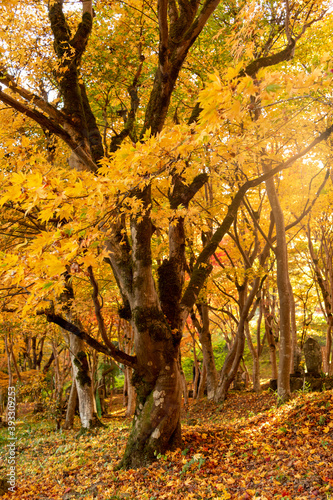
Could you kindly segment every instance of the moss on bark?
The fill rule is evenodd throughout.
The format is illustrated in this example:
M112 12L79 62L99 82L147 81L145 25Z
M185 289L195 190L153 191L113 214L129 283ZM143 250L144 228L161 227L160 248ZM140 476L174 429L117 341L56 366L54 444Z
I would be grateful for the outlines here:
M156 308L138 307L133 311L133 316L135 324L139 332L143 332L148 331L150 336L153 341L157 342L166 340L171 338L172 333L170 327L168 326L163 313L160 309Z
M124 456L116 468L117 471L122 468L126 469L133 468L137 468L148 465L157 459L158 454L164 454L166 451L175 449L181 446L181 433L180 420L177 416L177 423L172 422L173 412L171 415L168 411L168 402L165 403L165 417L159 415L159 419L167 418L169 421L169 426L164 426L162 434L158 433L154 438L155 431L157 427L157 423L152 422L152 417L155 407L154 392L152 391L147 398L144 406L141 410L137 411L134 417L132 431L127 444Z
M89 375L89 370L87 358L86 353L83 351L79 351L75 357L74 362L75 366L78 368L78 372L76 376L76 378L82 388L86 383L89 387L91 384L91 379Z

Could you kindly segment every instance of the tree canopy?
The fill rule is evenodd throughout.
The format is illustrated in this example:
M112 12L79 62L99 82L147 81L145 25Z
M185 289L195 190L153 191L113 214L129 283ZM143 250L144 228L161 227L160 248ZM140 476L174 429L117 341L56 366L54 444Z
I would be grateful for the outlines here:
M315 278L327 318L331 316L330 302L317 261L331 258L330 244L322 237L330 223L318 214L327 212L331 195L330 137L333 130L331 96L333 67L330 46L330 1L317 0L299 2L277 1L159 0L155 2L129 2L42 0L27 4L18 0L0 6L0 83L1 119L0 134L1 314L4 322L13 316L25 322L34 317L57 325L95 350L132 369L138 399L133 428L121 466L139 466L181 443L180 410L183 387L180 363L180 344L189 316L195 324L196 306L204 323L205 313L200 307L208 304L233 321L236 334L218 381L215 367L206 370L215 400L223 400L241 362L248 322L254 316L267 282L276 282L279 294L280 363L277 392L282 400L290 396L289 376L297 339L292 324L292 301L298 256L313 233L322 235L305 252L311 278L302 282L307 290ZM134 332L134 352L127 352L109 338L107 320L112 314L129 322ZM330 365L331 333L329 329L327 360ZM78 360L84 350L81 343L75 355ZM95 328L88 328L92 316Z

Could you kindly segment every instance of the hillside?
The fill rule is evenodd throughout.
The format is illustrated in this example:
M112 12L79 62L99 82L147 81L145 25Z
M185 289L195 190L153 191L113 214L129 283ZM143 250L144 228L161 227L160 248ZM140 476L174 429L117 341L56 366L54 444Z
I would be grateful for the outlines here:
M333 390L322 393L298 394L287 404L277 407L275 394L265 392L259 396L252 393L232 393L223 406L203 401L191 402L188 409L183 408L183 450L177 450L158 457L154 464L141 470L115 471L114 468L123 452L130 426L130 419L124 418L120 398L113 403L111 415L103 420L107 428L76 438L77 429L73 431L55 431L49 422L28 413L22 416L17 428L18 474L18 489L15 494L3 495L3 499L22 500L58 500L83 499L111 500L131 498L146 500L163 499L268 499L324 499L333 497ZM1 429L1 440L6 441L6 429Z

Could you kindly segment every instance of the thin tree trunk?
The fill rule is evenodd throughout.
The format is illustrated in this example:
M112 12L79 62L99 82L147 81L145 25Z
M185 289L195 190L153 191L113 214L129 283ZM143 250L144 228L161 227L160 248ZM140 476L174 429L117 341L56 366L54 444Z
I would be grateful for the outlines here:
M14 353L12 344L11 344L7 347L9 347L10 353L14 368L15 372L17 376L18 381L22 382L22 378L17 364L16 357Z
M243 355L245 342L244 325L244 321L240 320L237 330L236 336L232 347L227 356L220 374L220 378L218 384L215 396L215 402L222 402L226 399L228 390L236 375Z
M125 367L124 372L124 379L123 396L123 406L126 407L127 407L128 403L128 373L126 369L128 367Z
M248 369L245 363L244 358L242 358L243 368L245 376L245 388L247 388L249 384L250 380L250 376L248 370Z
M276 230L276 250L275 250L277 262L277 284L279 297L280 311L280 344L279 359L278 382L278 395L281 401L286 401L291 397L290 386L291 341L290 320L291 307L290 306L290 289L288 269L288 260L284 218L283 214L276 191L273 177L266 180L266 188L273 215L275 220ZM263 169L265 173L271 170L270 166L263 161Z
M252 375L253 381L253 389L256 393L260 393L261 391L260 378L260 369L259 360L258 349L255 349L251 338L249 326L248 321L246 321L245 326L245 332L248 345L251 353L253 365Z
M206 369L207 379L207 399L211 400L214 398L217 385L217 371L216 369L210 329L209 314L209 309L207 304L200 304L198 307L200 314L202 322L202 327L198 330L200 342L202 346L203 358L203 363Z
M249 312L259 288L260 282L260 278L256 278L253 282L251 291L246 298L247 288L246 281L239 289L239 297L240 317L234 344L229 352L222 368L215 396L215 402L222 402L226 399L228 390L236 375L243 355L245 342L245 324L247 320Z
M271 368L271 379L277 381L278 375L277 361L276 354L276 346L275 342L273 322L274 322L274 317L271 311L271 304L269 292L269 287L267 283L267 287L263 291L263 296L262 303L263 313L264 319L265 333L266 338L269 349L270 362Z
M204 393L206 388L207 376L207 371L205 363L203 361L202 368L202 369L200 373L200 379L199 386L197 392L196 399L201 399L204 397Z
M331 360L332 340L332 325L328 323L326 331L326 343L324 348L323 359L323 367L324 373L330 374L331 370Z
M278 371L276 353L276 347L273 328L273 317L269 312L265 318L265 332L269 349L270 360L271 366L271 379L277 381L278 375Z
M198 386L200 371L199 363L197 357L196 351L195 332L193 335L191 331L190 332L192 337L193 345L194 366L193 390L193 394L192 395L193 399L197 399Z
M76 383L74 377L74 373L72 376L72 384L68 401L65 421L62 427L64 429L73 429L75 414L78 402L78 396Z
M182 367L181 358L181 352L179 352L179 364L181 379L183 392L184 404L187 409L188 406L188 391L187 384L184 372Z
M54 393L53 400L58 401L61 393L62 387L60 370L58 354L57 349L57 347L53 341L52 344L52 349L54 356Z
M125 375L127 391L127 400L126 405L127 407L125 415L130 416L134 415L136 402L136 392L131 380L132 378L132 369L128 367L125 367Z
M296 363L297 343L297 335L296 312L296 308L294 296L291 284L289 279L290 302L291 312L291 352L290 359L291 363L290 368L290 374L294 374L296 369L297 369Z

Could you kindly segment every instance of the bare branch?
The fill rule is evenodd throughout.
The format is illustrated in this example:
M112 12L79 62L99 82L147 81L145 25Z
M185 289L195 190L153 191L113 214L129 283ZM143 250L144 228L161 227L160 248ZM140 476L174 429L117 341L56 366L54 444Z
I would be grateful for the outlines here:
M101 312L102 308L98 297L99 291L98 285L93 272L92 266L89 266L87 269L90 281L93 287L93 295L92 295L95 311L95 313L102 338L106 345L112 352L115 348L111 341L109 340L106 329L104 319Z
M86 342L90 346L98 352L100 352L112 357L117 361L130 367L136 370L137 364L136 356L132 356L125 353L113 346L112 350L107 347L73 324L61 316L53 313L54 312L46 312L46 318L48 322L51 322L56 324L65 330L75 335Z

